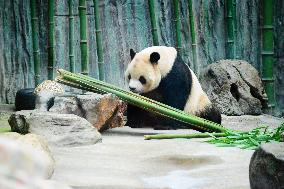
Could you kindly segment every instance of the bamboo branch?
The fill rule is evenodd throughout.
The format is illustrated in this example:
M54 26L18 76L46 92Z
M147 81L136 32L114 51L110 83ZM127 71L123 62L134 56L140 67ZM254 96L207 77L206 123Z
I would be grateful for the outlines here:
M273 68L274 62L273 57L274 59L274 46L273 29L274 31L273 22L273 0L263 0L262 8L263 12L262 30L262 80L264 83L264 87L267 94L268 100L268 110L272 110L275 106L275 100L274 81Z
M157 27L156 21L155 10L155 6L154 2L156 1L153 0L148 0L149 9L151 22L152 34L153 40L153 44L156 46L160 45L159 44L158 36Z
M181 39L181 22L180 15L179 4L179 0L173 0L174 6L173 5L174 9L174 21L175 25L176 37L176 47L178 52L181 52L182 48Z
M86 0L79 0L79 5L78 10L79 8L80 27L80 39L81 57L81 73L85 75L88 75L89 73L88 68L89 64L88 55L88 48L87 31L87 25L86 8Z
M54 46L55 36L54 29L55 31L54 24L54 0L48 0L48 36L48 79L52 80L53 78L54 80L54 71L55 59Z
M229 135L226 133L209 133L211 134L205 133L197 133L193 134L164 134L148 135L144 135L144 137L146 140L157 139L166 139L183 138L189 139L196 138L209 138L213 136L216 137L223 137Z
M96 35L96 41L97 49L98 63L99 75L99 79L103 81L105 78L105 74L103 58L103 54L102 39L102 34L100 18L99 7L98 5L99 1L97 0L93 0L94 6L95 21L95 25L96 31L95 29Z
M195 30L194 19L192 5L192 0L188 0L189 17L190 24L189 22L190 28L191 41L192 51L192 57L194 69L195 73L199 73L198 69L197 60L197 48L196 39Z
M38 23L38 19L36 11L36 0L32 0L30 1L31 7L31 16L32 34L33 51L34 65L34 72L35 86L36 86L41 83L40 82L41 74L40 76L41 70L40 72L41 65L40 58L39 41L39 36L38 38L39 32Z
M226 0L226 9L227 27L227 37L226 42L227 46L226 51L226 55L228 59L234 59L235 57L235 21L235 3L234 1L236 0Z
M73 0L68 0L69 13L68 17L69 15L69 60L70 70L73 74L75 71L75 63L74 46L74 22L73 5Z

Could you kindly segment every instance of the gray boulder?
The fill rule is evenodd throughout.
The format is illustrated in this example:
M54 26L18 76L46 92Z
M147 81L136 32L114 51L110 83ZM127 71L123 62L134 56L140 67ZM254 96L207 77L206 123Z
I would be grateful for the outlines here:
M9 123L12 131L17 132L23 134L29 133L33 133L38 134L42 136L47 140L49 144L57 146L74 146L87 145L94 144L101 140L101 136L97 129L92 126L87 120L78 116L71 114L61 114L50 112L41 112L37 110L24 110L13 113L9 119Z
M284 143L266 143L268 144L263 144L259 149L255 151L251 159L250 165L249 168L249 174L250 184L252 189L283 189L284 187Z
M88 94L73 96L59 97L55 97L54 103L53 107L48 111L64 114L73 114L77 115L86 119L95 127L101 132L110 128L120 127L124 126L124 112L126 108L125 104L115 96L110 94L105 94L103 95L95 93L86 93Z
M205 92L206 92L213 103L215 105L220 109L223 114L230 115L258 115L262 113L262 109L266 104L266 95L264 92L263 85L261 79L258 74L257 70L251 65L247 62L242 60L221 60L217 62L209 65L201 72L200 77L201 84Z

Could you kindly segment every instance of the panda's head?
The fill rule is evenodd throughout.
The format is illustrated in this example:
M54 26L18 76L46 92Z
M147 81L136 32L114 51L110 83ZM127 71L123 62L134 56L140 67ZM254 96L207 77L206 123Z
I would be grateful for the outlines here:
M176 58L177 54L176 49L172 47L158 46L152 46L154 47L149 47L137 53L135 53L133 49L130 50L130 54L131 60L125 72L125 78L128 84L130 90L136 93L146 93L151 91L155 89L160 85L161 79L165 77L170 71Z

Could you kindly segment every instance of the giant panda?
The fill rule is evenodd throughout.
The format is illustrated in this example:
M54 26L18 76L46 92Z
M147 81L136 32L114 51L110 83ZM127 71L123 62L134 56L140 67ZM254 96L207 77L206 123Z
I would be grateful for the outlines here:
M174 47L158 46L151 46L137 53L132 49L130 49L130 54L131 60L125 72L125 78L129 88L133 92L140 94L186 112L190 114L198 116L217 123L221 123L221 116L220 111L215 108L202 88L195 74L181 58ZM127 125L131 127L143 127L147 126L154 127L154 129L173 129L184 128L181 124L176 121L171 120L146 111L128 104L127 115Z

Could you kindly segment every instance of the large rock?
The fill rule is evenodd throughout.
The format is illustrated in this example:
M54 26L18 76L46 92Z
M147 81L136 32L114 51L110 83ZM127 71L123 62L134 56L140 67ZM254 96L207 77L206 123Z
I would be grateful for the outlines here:
M125 104L114 95L108 94L103 95L94 93L88 93L83 95L60 97L55 97L54 106L48 111L53 112L68 114L74 114L84 118L88 120L95 127L101 132L110 128L120 127L124 126L124 117L123 115L126 108Z
M61 114L50 112L42 112L35 110L24 110L15 113L11 115L9 119L9 123L12 131L18 132L24 134L29 133L33 133L38 134L44 137L50 144L58 146L72 146L87 145L94 144L101 140L101 136L97 129L92 126L87 120L78 116L71 114Z
M221 60L217 62L209 65L208 65L205 70L201 73L200 78L201 83L205 91L208 95L212 102L220 109L223 114L230 115L242 115L247 114L254 115L258 115L262 113L262 109L266 104L266 95L264 92L263 85L261 80L256 69L247 62L239 60Z
M268 144L263 144L259 149L255 151L251 159L250 165L249 168L249 172L250 184L252 189L283 189L284 187L284 143L266 143Z

